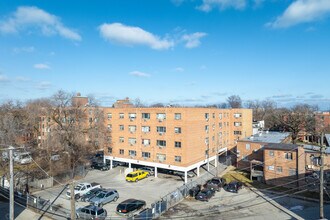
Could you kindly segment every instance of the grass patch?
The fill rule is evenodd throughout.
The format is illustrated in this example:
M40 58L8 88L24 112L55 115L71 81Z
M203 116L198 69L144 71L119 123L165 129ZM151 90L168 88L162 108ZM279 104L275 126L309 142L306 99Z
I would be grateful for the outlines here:
M229 171L229 172L222 176L222 178L224 178L227 184L228 183L232 181L238 181L248 185L251 185L252 181L249 179L247 174L243 172L237 171Z

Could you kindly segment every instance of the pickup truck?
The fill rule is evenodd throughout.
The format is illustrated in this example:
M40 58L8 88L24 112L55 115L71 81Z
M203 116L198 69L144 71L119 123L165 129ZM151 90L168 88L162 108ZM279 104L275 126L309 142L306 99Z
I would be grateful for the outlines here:
M100 184L94 182L92 183L81 183L77 184L74 188L74 197L75 199L79 199L80 197L84 195L91 190L97 188L102 188ZM67 190L66 196L69 198L71 198L71 189Z

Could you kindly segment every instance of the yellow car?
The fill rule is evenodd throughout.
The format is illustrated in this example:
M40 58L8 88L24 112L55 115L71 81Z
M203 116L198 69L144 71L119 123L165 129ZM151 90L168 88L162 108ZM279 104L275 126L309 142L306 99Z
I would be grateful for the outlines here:
M136 170L138 171L131 172L126 175L126 181L131 182L136 182L140 180L149 176L149 172L144 171L140 170Z

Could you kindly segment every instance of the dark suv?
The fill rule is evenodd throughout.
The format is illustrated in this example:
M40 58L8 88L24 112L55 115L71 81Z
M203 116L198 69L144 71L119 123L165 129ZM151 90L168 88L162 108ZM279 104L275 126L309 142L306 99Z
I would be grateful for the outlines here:
M210 189L214 191L220 191L221 187L223 187L224 183L225 183L224 179L217 177L215 177L209 180L204 184L204 188Z
M241 182L235 181L233 181L229 183L224 185L224 187L223 187L226 191L231 192L238 193L239 190L242 189L243 185Z
M95 162L97 163L92 163L91 168L96 169L103 171L106 171L110 169L110 168L107 164L103 163L99 163Z
M215 193L215 191L205 188L207 189L204 189L198 193L195 197L196 200L202 201L206 201L208 202L211 197L213 197Z
M128 199L118 204L118 205L116 209L118 215L124 215L133 216L133 214L134 212L139 210L145 207L146 206L146 202L142 200L132 199Z

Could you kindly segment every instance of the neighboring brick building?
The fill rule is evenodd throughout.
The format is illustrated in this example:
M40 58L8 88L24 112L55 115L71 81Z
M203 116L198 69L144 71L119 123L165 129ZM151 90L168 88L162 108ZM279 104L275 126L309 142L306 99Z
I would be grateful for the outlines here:
M111 130L111 136L112 144L105 149L105 159L119 161L126 162L130 164L137 164L159 168L181 171L186 173L191 170L196 169L198 174L200 166L216 159L217 152L224 152L228 149L233 149L239 139L252 135L252 109L227 109L205 108L157 107L156 107L154 108L102 108L105 114L107 127Z
M292 187L305 185L305 180L303 179L300 181L294 181L299 179L299 177L304 177L306 172L305 153L304 148L301 146L293 144L268 144L264 146L263 154L264 160L264 180L266 184L275 185L282 185L291 182L293 183L285 186L286 187Z
M245 169L246 171L250 171L249 169L251 165L251 161L258 161L262 162L263 160L263 153L262 149L266 144L271 143L289 143L291 139L290 134L289 132L272 132L264 131L256 134L252 136L244 138L245 139L240 139L237 144L236 154L237 168L241 169Z
M305 177L320 170L320 147L309 145L302 145L289 144L290 140L290 133L270 132L264 132L260 135L255 135L251 137L240 140L237 145L237 168L251 173L251 178L256 177L267 184L274 185L282 185L285 187L304 187L308 182ZM324 158L325 170L330 170L330 148L326 148L326 153Z
M328 132L330 132L330 112L320 112L315 114L316 118L317 121L323 124L323 128Z

